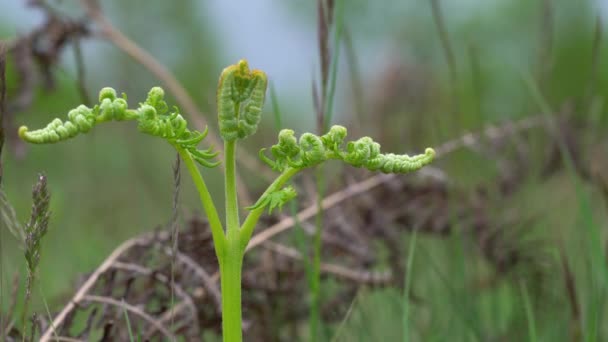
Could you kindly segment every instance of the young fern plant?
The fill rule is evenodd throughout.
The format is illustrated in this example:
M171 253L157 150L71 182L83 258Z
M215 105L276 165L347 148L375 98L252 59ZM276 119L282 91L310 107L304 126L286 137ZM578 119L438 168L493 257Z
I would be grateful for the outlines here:
M129 109L126 96L118 97L113 89L105 88L100 91L99 104L91 108L81 105L69 112L67 122L56 119L43 129L30 131L23 125L19 130L19 136L26 141L40 144L61 142L87 132L97 124L108 121L137 121L139 130L164 139L177 150L188 170L199 193L201 202L209 222L220 270L222 301L223 340L230 342L242 341L241 292L241 273L244 254L258 220L265 210L280 209L288 201L297 196L294 188L286 184L291 178L303 170L333 159L342 161L350 165L384 173L407 173L418 170L432 161L435 155L434 149L427 148L424 154L412 156L381 153L379 144L367 137L345 143L347 129L341 126L334 126L325 134L321 136L306 132L297 139L293 130L287 129L280 131L277 143L270 148L269 157L264 148L260 152L260 159L279 174L255 203L245 209L249 211L244 221L240 222L235 173L237 143L255 133L259 124L267 86L267 77L263 71L249 69L247 61L243 60L224 69L219 80L217 94L220 135L224 141L225 187L225 228L221 221L213 200L197 165L212 168L220 163L213 159L218 155L211 148L200 150L197 145L205 138L206 132L191 131L176 107L170 110L165 101L163 89L156 87L151 89L146 100L135 109Z

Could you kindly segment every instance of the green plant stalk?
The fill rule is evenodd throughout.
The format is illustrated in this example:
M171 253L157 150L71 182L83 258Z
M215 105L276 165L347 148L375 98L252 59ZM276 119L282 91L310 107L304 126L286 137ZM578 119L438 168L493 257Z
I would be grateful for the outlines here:
M223 341L228 342L238 342L242 341L242 321L241 298L241 276L243 254L240 250L238 235L236 239L228 239L226 251L223 259L220 263L221 298L222 302L222 329Z
M315 171L316 186L317 194L316 196L317 214L315 218L315 232L313 238L313 248L312 273L309 280L310 284L311 297L310 322L310 340L317 340L321 337L319 336L321 323L320 312L321 301L320 290L321 274L320 270L322 241L321 240L323 224L323 213L322 202L325 190L324 183L325 178L323 165L318 165Z
M28 275L27 275L25 295L21 320L22 328L22 342L26 342L27 332L26 334L27 328L26 330L27 324L27 318L29 310L29 306L31 299L31 293L33 285L35 281L35 274L28 271Z
M188 152L176 145L174 147L178 152L190 174L196 188L199 194L203 208L208 218L211 230L217 257L220 262L220 264L225 253L227 243L219 216L207 187L201 174L189 152Z
M242 262L244 253L240 249L238 202L236 188L235 163L236 140L225 142L225 190L226 212L226 251L220 263L220 272L222 307L222 331L224 341L242 341L242 323L241 300L241 276Z
M403 342L410 342L410 295L412 283L413 268L413 264L415 252L416 243L417 239L417 230L414 230L409 244L407 260L406 261L407 265L405 279L403 299Z
M240 247L243 253L244 253L251 237L254 229L260 217L264 213L265 207L260 207L262 208L257 208L251 211L243 223L239 234L241 238L240 243L241 243ZM294 168L288 168L283 171L281 175L275 179L275 180L266 190L260 197L263 197L282 188L287 182L301 170Z
M228 224L228 232L223 256L220 260L220 276L222 299L222 316L223 338L224 342L242 342L242 327L241 276L243 259L248 242L259 219L265 208L261 207L250 212L240 229L238 227L238 210L235 218L237 227L230 233L230 224ZM230 177L230 162L234 163L234 146L226 149L226 197L227 209L226 213L228 222L235 213L229 206L236 205L235 177ZM275 191L279 189L300 170L291 168L281 174L268 188L262 196ZM227 142L226 146L232 144ZM233 200L228 198L234 196Z
M537 336L536 330L536 326L534 312L526 286L524 282L520 280L520 288L523 300L524 308L525 309L528 326L528 339L530 342L534 342L538 341Z
M236 140L234 141L229 141L225 143L225 190L226 212L227 239L230 240L234 238L238 238L238 232L240 224L239 221L239 216L237 192L236 185L236 170L235 172L236 162L235 152L236 150Z

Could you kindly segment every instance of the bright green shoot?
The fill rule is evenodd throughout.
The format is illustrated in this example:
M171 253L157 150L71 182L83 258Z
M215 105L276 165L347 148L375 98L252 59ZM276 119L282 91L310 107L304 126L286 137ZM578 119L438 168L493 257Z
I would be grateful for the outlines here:
M159 86L151 89L146 100L135 109L129 109L126 96L118 97L114 89L106 87L100 91L99 104L91 108L81 105L69 112L67 122L56 119L43 129L30 131L24 126L19 129L19 136L26 141L39 144L60 142L89 131L98 124L108 121L136 121L141 132L165 139L181 156L199 193L202 205L209 221L220 269L222 301L223 339L230 342L242 341L241 294L241 273L244 254L257 222L265 210L281 209L283 205L297 195L293 187L286 185L290 179L304 169L315 166L332 159L340 160L353 166L386 173L407 173L418 170L432 161L436 152L429 147L424 154L412 156L380 153L380 145L368 137L345 143L347 129L341 126L333 126L325 135L319 136L306 132L297 139L293 130L285 129L279 133L278 143L270 148L270 158L263 148L259 153L263 161L280 174L261 196L254 205L246 208L249 212L241 225L236 186L236 166L235 159L237 142L255 133L259 124L267 86L267 77L263 71L256 70L250 71L246 60L241 60L236 64L225 68L220 76L217 95L220 133L224 141L225 189L226 212L224 228L217 211L213 199L197 166L214 167L220 163L213 160L218 156L211 148L202 150L197 147L208 133L188 130L186 121L175 106L171 111L164 99L164 92Z

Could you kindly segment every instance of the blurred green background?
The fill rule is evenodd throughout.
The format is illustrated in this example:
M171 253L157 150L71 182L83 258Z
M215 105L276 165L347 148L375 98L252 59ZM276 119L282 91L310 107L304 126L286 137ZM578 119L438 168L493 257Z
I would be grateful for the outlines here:
M352 136L367 134L377 136L385 149L397 152L418 151L500 121L519 119L542 112L523 78L536 80L549 106L559 112L566 106L578 129L574 131L581 148L575 152L585 165L608 165L606 126L608 75L606 24L596 34L596 23L608 16L608 1L524 0L443 0L441 9L451 45L455 69L450 71L428 0L343 1L343 20L352 42L361 94L356 93L348 50L340 52L334 122L352 127ZM113 123L65 143L49 146L15 146L9 138L3 152L3 188L21 220L27 221L31 204L30 192L38 171L47 173L51 195L52 218L50 230L43 243L39 282L50 307L57 308L67 300L78 276L93 270L119 243L132 236L166 223L171 216L173 152L164 142L138 133L134 125ZM311 83L319 78L315 1L106 1L101 2L105 14L124 34L142 46L174 73L205 114L212 131L217 129L214 113L216 80L223 67L243 58L269 75L282 110L282 127L297 127L297 132L315 131ZM532 229L544 241L563 241L576 281L583 314L581 338L591 341L608 339L606 247L606 198L600 186L608 184L608 169L599 166L599 183L592 183L566 169L545 179L533 159L522 191L494 208L498 216L503 208L514 208L535 219ZM487 269L455 232L448 240L425 235L419 238L412 287L432 304L420 312L412 305L413 335L416 340L474 340L495 341L528 337L520 283L506 283L485 296L477 296L469 284ZM94 38L82 40L86 89L93 99L100 88L108 85L126 93L134 104L159 82L145 69L106 41ZM340 340L385 341L401 339L401 294L398 289L366 290L345 322ZM56 88L49 92L37 87L32 106L14 115L14 124L40 127L82 102L76 87L76 63L71 47L63 51L55 71ZM538 304L532 294L539 340L570 340L569 310L559 273L554 275L554 286L547 290L552 299ZM454 185L467 189L494 181L496 174L494 163L463 150L438 161ZM45 20L39 9L25 7L25 1L0 0L0 38L7 41L31 30ZM16 240L1 227L2 298L7 298L13 272L24 270L24 262ZM244 145L255 156L258 149L273 144L277 133L271 107L267 100L261 132ZM196 193L185 178L181 206L186 215L200 211ZM78 18L84 15L77 1L63 0L55 6L66 14ZM222 196L221 179L218 170L204 171L213 193ZM16 86L16 74L9 59L8 71L9 99ZM548 252L550 261L557 263L559 250L554 245ZM244 176L255 188L262 184L254 173ZM540 137L535 156L548 154ZM40 296L34 296L35 309L41 309ZM378 111L386 112L382 121L375 120ZM600 52L594 55L594 41Z

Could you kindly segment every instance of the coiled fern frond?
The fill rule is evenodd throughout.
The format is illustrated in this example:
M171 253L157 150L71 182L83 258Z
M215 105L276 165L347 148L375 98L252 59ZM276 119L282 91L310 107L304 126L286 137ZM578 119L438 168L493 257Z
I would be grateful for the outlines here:
M250 70L246 60L240 60L237 64L226 67L222 72L219 81L217 93L218 118L221 137L227 142L239 139L243 139L256 132L259 123L261 119L261 113L265 98L265 94L267 86L267 76L262 70Z
M149 91L146 101L139 104L138 109L129 109L126 96L117 97L116 92L113 88L106 87L101 90L99 96L99 103L92 108L82 105L68 112L68 119L64 122L57 118L42 129L31 131L25 126L19 127L19 136L24 140L31 143L42 144L54 143L67 140L81 134L89 132L97 124L110 121L124 121L129 120L138 122L138 129L144 133L163 138L173 145L189 152L194 160L203 166L210 167L216 166L220 163L211 161L218 155L210 149L200 150L196 146L207 136L207 128L204 132L192 131L187 128L187 122L176 107L170 112L167 104L164 100L164 90L159 87L154 87Z
M331 159L341 160L355 167L365 168L371 171L379 171L385 173L407 173L415 171L432 162L436 152L431 148L427 148L424 154L412 156L380 153L380 145L369 137L363 137L355 141L348 142L345 150L343 146L347 133L346 127L334 125L327 134L320 136L309 133L303 133L297 142L294 131L285 129L279 133L278 143L272 146L270 150L272 158L267 157L263 148L260 152L260 158L274 170L281 172L285 171L288 167L299 169L315 166L324 161Z

